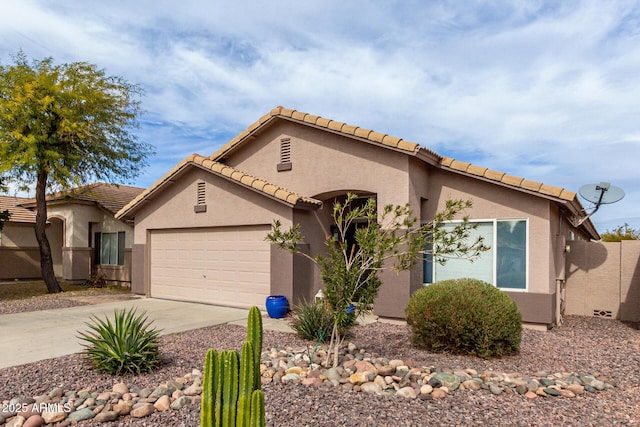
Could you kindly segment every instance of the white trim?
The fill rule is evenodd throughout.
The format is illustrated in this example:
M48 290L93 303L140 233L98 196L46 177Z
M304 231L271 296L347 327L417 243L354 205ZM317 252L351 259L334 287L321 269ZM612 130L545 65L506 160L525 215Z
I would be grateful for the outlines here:
M495 250L493 257L492 275L493 279L492 285L497 287L502 290L513 292L528 292L529 286L530 249L530 223L529 218L515 218L502 218L480 219L469 219L468 223L491 223L493 227L492 236L491 248ZM497 226L498 222L507 222L510 221L524 221L525 223L526 242L525 249L525 289L519 288L499 287L496 285L497 277ZM435 279L437 262L432 261L431 284ZM461 223L463 220L454 220L450 221L445 222L451 224ZM423 287L428 285L431 283L423 283ZM423 262L423 278L424 276L424 261ZM424 222L425 224L429 222Z

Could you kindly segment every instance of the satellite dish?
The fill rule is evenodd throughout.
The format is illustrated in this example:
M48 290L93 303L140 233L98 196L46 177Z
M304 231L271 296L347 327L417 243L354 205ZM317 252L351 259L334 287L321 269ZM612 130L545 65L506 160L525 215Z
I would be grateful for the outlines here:
M606 182L602 182L598 184L587 184L580 187L579 192L582 197L588 201L594 203L599 206L601 204L611 204L620 201L625 195L624 191L620 188L612 185Z
M591 184L583 185L579 190L579 194L588 201L595 204L593 211L577 221L574 225L578 226L588 219L592 215L597 211L602 204L611 204L620 201L625 195L624 191L621 188L614 186L607 182L602 182L598 184Z

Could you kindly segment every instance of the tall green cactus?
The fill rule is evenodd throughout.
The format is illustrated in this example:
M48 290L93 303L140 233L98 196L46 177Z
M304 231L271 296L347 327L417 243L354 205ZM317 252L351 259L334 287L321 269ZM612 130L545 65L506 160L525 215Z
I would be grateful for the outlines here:
M222 426L235 426L237 407L238 390L239 370L238 372L239 359L237 351L233 350L226 351L226 358L224 361L224 375L222 415Z
M239 390L237 412L236 426L245 427L250 427L250 421L251 395L254 389L254 365L253 360L254 356L252 342L246 341L243 345L240 366Z
M257 307L252 307L249 313L247 329L247 339L243 345L241 359L236 350L228 350L218 353L213 349L208 350L205 358L201 412L201 427L265 426L264 396L260 388L260 359L262 347L262 317Z
M251 342L253 346L254 382L253 388L257 390L261 389L260 361L262 350L262 334L263 330L262 325L262 315L257 307L253 306L249 312L247 328L247 340Z
M265 427L266 423L265 408L264 393L260 390L254 390L252 394L251 401L251 422L250 427Z
M223 391L224 385L224 361L226 357L227 350L221 351L216 360L215 370L210 373L216 376L214 378L216 386L215 405L214 414L215 426L220 427L222 424Z
M202 388L201 421L201 427L213 427L214 413L216 390L216 378L210 373L214 372L218 356L216 349L209 349L206 354L205 359L204 372Z

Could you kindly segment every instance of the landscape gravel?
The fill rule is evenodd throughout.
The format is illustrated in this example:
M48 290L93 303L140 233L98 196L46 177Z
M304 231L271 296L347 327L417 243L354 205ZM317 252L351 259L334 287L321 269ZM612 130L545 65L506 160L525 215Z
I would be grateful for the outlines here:
M410 361L418 366L518 372L529 376L539 372L589 372L610 380L616 387L571 398L544 397L528 399L516 394L494 395L487 391L455 391L442 399L424 400L346 391L332 386L309 387L297 382L283 384L279 382L264 385L268 426L427 426L431 425L570 426L640 425L640 332L631 325L608 319L568 316L564 324L548 332L524 330L520 354L489 361L473 357L431 353L411 347L407 326L379 323L356 327L351 342L371 353L391 359ZM162 365L152 373L137 377L125 376L115 377L95 372L88 364L84 356L76 354L8 368L0 369L0 401L20 396L32 396L47 393L55 388L74 389L109 390L118 382L144 387L153 387L202 367L205 350L209 348L240 350L246 331L243 326L219 325L161 337L160 344L164 359ZM200 405L195 403L177 411L157 412L141 420L123 416L116 421L99 424L103 426L198 426ZM294 334L265 331L263 349L307 346L312 343L297 338ZM90 420L74 424L80 426L96 425Z
M102 289L93 289L80 291L66 292L55 294L47 294L29 298L4 301L0 302L0 315L45 310L64 308L91 304L87 301L92 297L101 298L108 298L111 300L132 299L137 297L129 293L125 293L121 290L116 290L108 288Z

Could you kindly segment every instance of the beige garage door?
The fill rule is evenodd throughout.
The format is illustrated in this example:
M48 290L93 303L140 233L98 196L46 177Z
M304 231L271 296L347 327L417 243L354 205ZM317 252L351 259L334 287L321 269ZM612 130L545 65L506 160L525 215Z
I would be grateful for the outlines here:
M270 289L270 245L263 240L269 231L269 226L246 226L197 229L175 230L157 230L151 232L151 257L150 292L152 297L214 304L239 307L248 307L256 305L263 309Z

